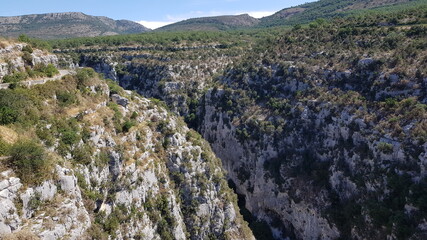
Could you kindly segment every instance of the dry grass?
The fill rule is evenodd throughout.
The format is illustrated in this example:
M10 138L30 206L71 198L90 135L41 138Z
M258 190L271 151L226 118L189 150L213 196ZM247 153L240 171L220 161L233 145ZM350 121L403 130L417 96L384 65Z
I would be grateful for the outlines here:
M39 240L41 239L32 232L28 230L22 230L13 233L2 236L0 236L0 239L5 240Z
M6 143L10 144L14 144L18 139L18 134L13 130L9 128L2 126L0 126L0 138L2 138Z
M95 125L104 126L103 118L104 119L111 119L114 114L114 111L107 107L102 107L95 112L84 116L83 121L88 123L92 126L97 126Z

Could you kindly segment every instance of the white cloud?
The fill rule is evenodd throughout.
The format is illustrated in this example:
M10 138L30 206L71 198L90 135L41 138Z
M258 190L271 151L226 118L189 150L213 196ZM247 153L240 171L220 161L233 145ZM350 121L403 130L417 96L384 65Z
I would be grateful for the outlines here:
M177 21L147 21L141 20L136 22L142 25L151 29L156 29L166 25L172 24L173 23Z
M246 13L255 18L260 18L264 17L269 16L275 13L275 11L250 11L252 12L248 12Z
M166 18L170 21L176 22L191 18L206 17L214 16L229 15L233 15L248 14L253 17L256 18L260 18L274 14L277 11L245 11L231 12L211 11L207 12L199 11L193 11L188 13L179 15L167 15Z

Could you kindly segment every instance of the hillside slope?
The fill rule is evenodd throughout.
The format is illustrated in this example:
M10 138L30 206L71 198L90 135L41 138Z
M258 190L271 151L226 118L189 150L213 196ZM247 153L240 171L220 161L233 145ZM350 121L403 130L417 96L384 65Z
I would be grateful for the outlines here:
M208 239L255 239L239 213L236 196L228 186L220 161L197 132L188 128L180 117L168 111L163 103L154 99L146 99L133 92L125 91L115 83L102 78L92 69L76 69L76 73L38 85L22 86L22 80L17 79L9 90L0 88L0 239ZM8 64L21 63L14 73L6 75L3 80L19 74L40 74L41 65L58 64L57 56L49 54L32 69L32 62L21 60L22 49L28 54L28 44L8 42L8 46L0 54L0 59L9 58ZM31 49L35 54L42 51Z
M425 18L426 6L391 14L378 13L359 17L321 21L292 30L272 29L272 35L265 35L267 31L256 33L216 33L217 38L202 37L204 33L159 33L151 37L162 43L157 45L144 36L119 47L115 46L87 49L85 42L76 41L77 49L67 49L64 54L75 53L80 64L89 66L120 82L122 86L145 95L163 99L173 111L180 114L209 141L214 151L221 159L236 190L240 194L239 201L241 211L256 236L266 239L332 239L425 239L427 214L427 121L427 54ZM102 38L105 44L109 38Z
M116 35L121 34L140 33L149 31L149 29L137 23L126 20L115 20L105 17L90 16L79 12L69 12L65 13L57 13L39 14L19 16L9 17L0 17L0 35L5 36L16 37L22 34L25 34L31 37L46 39L69 38L75 37Z
M269 26L286 25L305 24L320 18L324 18L326 19L336 17L344 17L356 12L360 13L372 9L383 9L395 7L395 11L403 8L413 6L417 4L423 4L427 3L427 0L359 0L355 1L351 0L322 0L304 4L298 6L284 9L270 16L260 19L260 26L264 27Z
M159 28L159 29L155 31L204 31L227 30L241 28L250 27L254 26L259 23L259 20L250 16L247 14L243 14L241 15L219 16L212 17L194 18L186 20Z

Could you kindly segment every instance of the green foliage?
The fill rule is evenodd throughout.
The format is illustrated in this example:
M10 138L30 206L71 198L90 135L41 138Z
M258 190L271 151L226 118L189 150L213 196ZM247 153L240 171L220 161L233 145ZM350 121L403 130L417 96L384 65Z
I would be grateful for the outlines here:
M423 0L413 1L409 1L398 4L394 1L363 1L341 0L340 1L334 0L324 0L303 4L297 7L305 10L285 18L279 17L281 13L267 17L261 22L261 26L295 25L308 23L320 18L328 19L339 18L350 16L352 17L365 16L373 16L386 13L390 14L404 10L408 11L412 11L421 7L425 7L427 1Z
M75 103L76 103L77 99L76 95L72 93L65 91L60 91L56 93L57 101L60 107L66 107L71 105Z
M86 234L90 239L99 240L108 240L108 234L103 231L102 226L96 223L92 223L94 224L91 224L90 228L87 229Z
M128 120L126 121L125 121L122 127L122 131L125 132L129 132L129 131L132 127L136 125L134 121L130 121Z
M80 164L87 165L89 165L92 161L91 157L92 155L93 149L88 145L82 145L84 146L75 147L77 148L73 149L72 154L73 160Z
M84 68L82 69L78 69L76 74L78 86L79 89L82 89L91 85L91 79L95 77L98 74L91 68Z
M104 150L101 150L97 157L95 161L96 161L96 165L100 167L103 167L107 165L110 160L110 158L108 152Z
M393 151L393 145L389 143L383 142L379 142L377 145L378 149L382 152L388 154L392 153Z
M29 45L27 45L23 47L22 50L23 52L27 52L31 54L32 52L33 54L33 48Z
M28 52L24 52L22 58L24 61L26 65L32 65L33 58L31 54Z
M18 118L18 111L7 106L4 106L0 107L0 124L7 124L14 123Z
M33 48L41 49L52 50L52 49L51 45L47 42L39 39L31 38L24 34L22 34L18 37L18 41L30 44Z
M22 81L28 78L28 74L25 72L17 72L12 74L4 76L3 81L5 83L17 83Z
M134 120L135 119L138 117L138 113L134 111L131 116L130 118Z
M12 123L19 122L25 125L31 124L35 124L38 120L40 116L35 104L36 101L32 101L26 91L6 89L7 90L0 90L0 124L8 124Z
M9 154L10 146L11 148L10 144L6 143L0 136L0 156L4 156Z
M71 145L78 143L81 138L80 137L78 133L70 129L65 130L67 131L62 132L61 136L61 140L64 144Z
M43 147L34 141L20 141L11 146L10 153L11 157L9 162L11 166L15 171L24 183L36 183L41 181L43 177L47 174L49 163L47 156Z
M40 75L50 77L52 77L58 74L59 74L59 70L52 64L45 65L41 64L39 64L34 67L34 71L41 73Z
M110 90L110 94L116 94L123 95L124 91L123 90L117 83L112 80L107 80L108 85Z

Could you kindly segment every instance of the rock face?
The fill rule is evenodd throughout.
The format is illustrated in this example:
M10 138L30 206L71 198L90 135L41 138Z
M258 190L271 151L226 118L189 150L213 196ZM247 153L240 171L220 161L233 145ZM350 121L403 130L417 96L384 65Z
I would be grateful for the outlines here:
M0 178L0 236L15 236L23 231L44 239L131 239L254 239L251 232L239 213L234 193L230 190L223 174L220 160L212 153L208 144L195 132L187 128L182 121L154 102L133 94L129 95L125 91L110 97L108 86L102 81L92 79L92 85L87 87L87 92L94 91L92 95L81 95L76 127L77 135L84 128L86 137L73 145L70 152L60 152L54 147L62 144L60 138L56 139L48 151L58 158L60 153L64 157L55 164L48 179L35 185L22 184L11 169L3 171ZM122 130L115 129L112 123L118 115L132 120L132 126ZM45 130L57 128L49 124L40 127ZM84 106L85 98L90 98L89 104ZM55 86L61 86L61 82L54 82ZM119 105L111 105L116 101ZM121 104L125 99L126 104Z
M286 90L280 93L286 95L285 114L279 115L269 112L252 103L240 108L233 107L244 97L239 90L224 89L212 89L205 95L201 128L202 135L210 142L214 151L222 160L231 180L235 183L238 193L245 196L246 208L258 218L270 223L276 237L282 239L290 236L299 239L335 239L339 237L364 238L375 236L381 238L387 234L376 229L381 222L386 221L378 211L387 208L396 209L385 215L403 214L413 225L412 235L416 238L423 238L426 234L423 224L425 217L417 202L411 200L413 195L424 194L418 188L425 183L425 141L414 137L424 123L425 111L420 115L411 115L414 105L409 105L403 114L407 117L406 124L411 123L403 127L404 135L397 135L395 128L385 127L388 118L386 110L374 106L367 107L362 100L357 100L359 95L354 92L350 94L336 89L333 93L323 93L314 97L308 94L302 100L291 96L307 87L316 88L302 82L296 84L294 79L277 77L274 67L270 67L273 77L243 77L242 85L249 88L245 83L249 83L260 91L264 91L259 86L263 85ZM361 71L368 75L366 68L375 63L373 59L363 59L359 64L363 69L357 70L347 78L363 75L355 72ZM327 81L321 78L325 76L335 79L340 78L341 73L329 73L318 78L311 76L318 82L323 81L327 84L334 84L333 80ZM412 95L417 95L420 102L425 101L426 95L416 91ZM231 81L236 75L232 74L224 79L231 85L240 80ZM399 203L390 203L403 194L407 197ZM361 89L360 82L354 81L355 89ZM373 96L368 91L360 90L368 96ZM343 222L348 222L352 226L343 226ZM412 193L407 189L418 189ZM389 93L394 90L390 86ZM399 228L391 230L398 232Z
M163 99L173 112L181 115L200 132L223 162L231 185L235 184L243 212L256 231L261 224L266 222L276 239L423 239L427 237L426 224L427 209L425 204L427 180L426 169L427 86L426 75L425 51L413 51L420 55L405 55L405 61L399 61L401 54L424 40L423 30L415 27L410 29L367 27L366 19L360 23L333 23L300 29L296 28L259 49L246 45L249 50L242 52L235 48L224 50L212 47L201 52L202 46L192 42L192 47L183 47L187 42L179 42L171 47L155 46L126 47L107 50L104 56L96 49L92 52L82 52L82 65L90 66L108 76L112 76L125 88L147 96ZM121 162L116 156L114 163Z
M3 36L16 37L23 34L33 37L45 39L72 38L70 37L104 36L121 34L140 33L149 31L149 29L135 22L124 20L115 20L105 17L90 16L79 12L67 12L63 13L58 13L38 14L9 17L0 17L0 32Z
M4 46L0 48L0 81L5 76L13 73L14 72L25 71L25 67L27 66L31 67L40 64L44 65L53 64L54 66L58 66L58 57L55 55L42 50L36 49L30 54L28 58L24 59L24 53L23 48L28 44L20 43L4 43Z
M368 112L380 110L367 109L354 90L375 102L390 97L417 96L420 102L425 102L427 96L424 90L413 88L417 79L407 80L405 90L392 83L402 81L398 75L381 73L374 77L372 69L376 63L375 59L363 58L350 70L343 72L324 70L317 70L305 80L297 77L299 69L289 63L285 69L289 76L278 76L281 69L276 66L263 66L251 73L232 71L221 79L225 86L232 86L241 79L246 84L239 89L253 88L255 92L267 89L282 89L280 98L290 99L283 108L287 111L281 116L263 112L262 108L250 104L239 109L234 107L240 99L245 99L238 90L209 89L200 101L204 105L199 109L200 131L204 138L210 142L214 151L221 160L230 180L235 183L237 192L245 197L245 206L258 220L268 222L276 239L291 237L297 239L336 239L340 237L367 238L372 236L383 237L388 234L377 230L381 220L376 211L379 207L376 201L390 202L389 196L410 194L407 187L402 193L394 192L394 182L414 178L413 187L418 188L417 180L425 177L425 144L413 138L401 138L394 136L393 129L381 130L375 127L384 123L365 120L374 118ZM184 91L189 89L180 76L180 65L161 66L127 65L126 70L139 78L131 78L129 74L116 77L122 85L146 95L160 97L166 101L176 113L189 114L188 102L180 101ZM422 224L423 218L416 217L417 207L413 208L413 202L407 202L407 206L414 210L413 215L402 207L395 211L407 215L414 223L414 236L419 237L426 234ZM336 91L321 97L308 97L304 101L293 100L296 93L324 86ZM413 136L415 130L423 126L423 119L418 117L411 120L403 128L409 136ZM166 77L172 77L176 80L160 84ZM272 73L268 76L256 75L263 71ZM415 105L409 105L408 114ZM403 162L413 166L410 170ZM345 91L353 91L348 96ZM103 74L112 74L110 70ZM351 227L342 223L350 223Z

